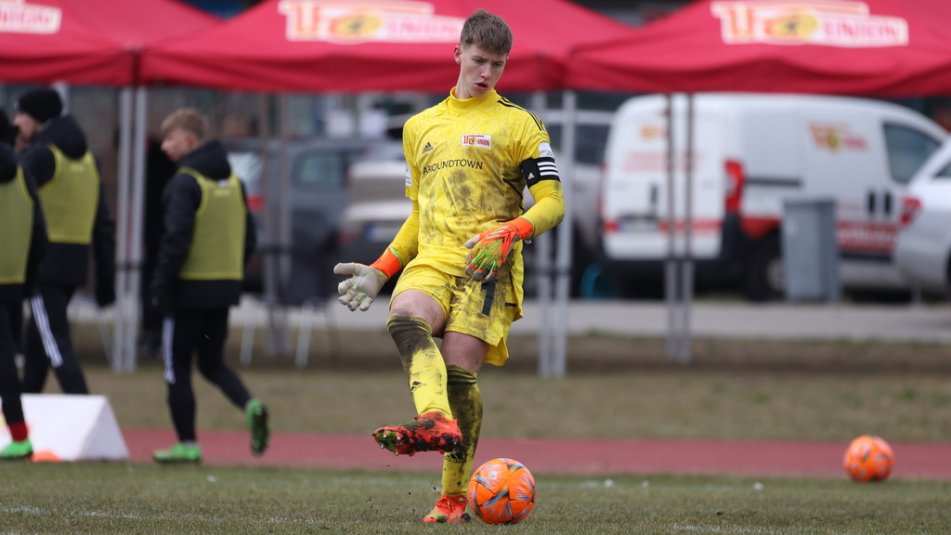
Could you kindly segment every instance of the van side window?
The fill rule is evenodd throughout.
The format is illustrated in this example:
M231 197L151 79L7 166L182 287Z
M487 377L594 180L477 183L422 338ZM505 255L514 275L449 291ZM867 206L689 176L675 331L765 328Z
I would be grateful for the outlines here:
M305 153L299 157L295 163L293 178L294 182L305 188L315 190L330 190L335 191L344 187L345 177L345 164L343 156L338 153Z
M934 179L951 179L951 163L949 163L939 171L934 177Z
M924 162L940 145L939 141L920 131L904 126L893 124L885 124L884 129L888 161L893 180L902 184L907 184L913 175Z

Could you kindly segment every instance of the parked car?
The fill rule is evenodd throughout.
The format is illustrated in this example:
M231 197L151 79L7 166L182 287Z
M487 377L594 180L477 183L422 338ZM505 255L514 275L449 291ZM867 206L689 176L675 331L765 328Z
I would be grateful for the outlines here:
M259 139L232 140L224 142L233 171L245 182L250 208L256 219L259 232L259 247L246 272L245 284L248 291L260 291L263 287L264 257L268 254L288 253L292 262L281 295L291 301L300 301L327 293L333 264L337 259L337 240L341 220L347 201L347 172L351 164L367 152L374 142L370 140L311 138L290 140L282 151L279 140L271 140L264 155ZM281 185L278 174L282 154L286 155L287 201L290 212L290 241L288 250L282 252L277 231L278 210L273 210L273 221L266 221L268 203L276 203L280 197Z
M345 261L369 264L375 261L393 239L412 209L411 201L405 197L405 181L406 167L401 144L398 140L379 144L365 154L349 168L348 203L342 214L339 236L339 257Z
M920 289L925 293L946 296L951 295L951 220L951 141L947 141L914 175L902 202L900 226L894 256L895 264L911 285Z
M598 207L605 148L613 112L591 110L578 112L576 129L575 158L570 180L572 236L571 281L572 295L584 298L592 298L610 296L616 292L614 282L604 273L599 261L600 236ZM546 123L556 154L556 161L559 165L559 171L563 176L567 172L561 144L562 126L557 122ZM552 234L553 240L557 240L560 225ZM535 267L527 264L529 270Z

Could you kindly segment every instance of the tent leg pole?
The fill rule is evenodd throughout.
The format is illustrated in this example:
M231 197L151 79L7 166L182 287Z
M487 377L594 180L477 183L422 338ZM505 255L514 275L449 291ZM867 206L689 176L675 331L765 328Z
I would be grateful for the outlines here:
M119 138L117 199L116 280L116 301L113 314L112 365L113 372L118 374L125 371L124 359L125 327L127 321L123 313L125 301L128 297L128 266L129 214L130 202L129 195L131 180L130 171L133 104L133 90L129 88L122 88L119 97Z
M556 263L557 283L555 288L556 302L554 324L555 339L554 350L553 376L558 378L566 376L567 358L567 343L569 327L569 309L573 236L572 185L574 170L576 136L575 131L577 111L577 95L573 90L564 91L563 101L564 113L562 153L563 161L559 165L565 205L563 222L559 225L557 235L558 241Z

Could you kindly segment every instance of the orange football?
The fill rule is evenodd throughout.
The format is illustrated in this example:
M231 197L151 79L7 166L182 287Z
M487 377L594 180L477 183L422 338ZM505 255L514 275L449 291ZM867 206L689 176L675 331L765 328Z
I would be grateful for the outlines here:
M517 461L504 458L498 458L486 462L474 471L469 483L467 497L470 508L484 522L492 524L515 524L525 519L535 504L536 489L534 477L526 467Z
M884 481L891 473L894 465L895 455L890 445L880 437L869 435L862 435L853 440L846 451L844 459L844 467L851 479L857 482Z

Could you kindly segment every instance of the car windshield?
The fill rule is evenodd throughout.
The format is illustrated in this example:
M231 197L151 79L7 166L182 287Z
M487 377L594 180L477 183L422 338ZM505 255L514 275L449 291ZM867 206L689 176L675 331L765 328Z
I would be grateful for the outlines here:
M333 191L342 190L345 186L347 168L354 158L363 157L368 145L359 142L347 143L316 139L293 142L287 146L286 156L291 167L291 182L294 187L307 191ZM275 174L280 167L278 159L282 153L275 144L271 146L269 159L266 163L256 143L242 142L234 142L229 148L227 157L234 173L243 180L250 195L262 194L265 188L264 177L265 162L271 174Z
M603 161L605 148L610 128L609 125L590 125L580 124L576 126L575 143L575 158L577 162L590 165L600 165ZM560 124L546 125L554 148L560 151L561 145L562 128Z
M292 180L304 188L318 190L338 190L344 186L345 178L344 172L346 164L344 154L340 152L309 152L300 156L296 161Z
M391 161L396 160L403 161L404 157L402 143L398 141L386 141L371 145L367 151L361 155L359 162L374 161Z

